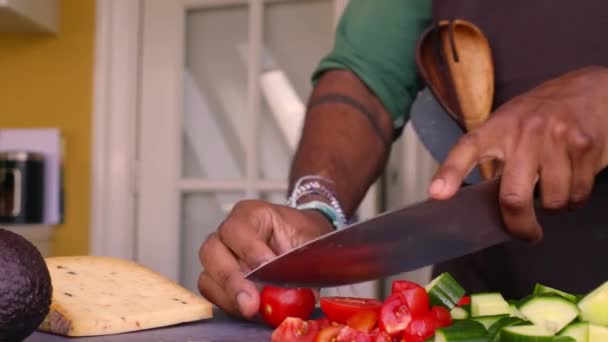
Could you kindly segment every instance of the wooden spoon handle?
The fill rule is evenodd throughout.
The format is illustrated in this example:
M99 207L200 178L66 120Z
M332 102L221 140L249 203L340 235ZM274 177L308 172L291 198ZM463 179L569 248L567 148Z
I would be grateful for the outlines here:
M460 20L450 21L449 27L442 31L442 44L449 70L457 96L463 122L467 131L475 130L486 122L491 113L494 94L494 68L489 43L481 31L471 23ZM494 174L494 164L491 160L480 164L480 170L484 179L492 178Z

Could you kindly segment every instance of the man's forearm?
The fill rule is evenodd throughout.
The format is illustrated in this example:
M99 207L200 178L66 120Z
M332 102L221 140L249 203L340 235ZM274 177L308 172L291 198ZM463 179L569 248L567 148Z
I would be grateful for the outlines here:
M347 216L351 216L369 188L382 172L388 157L392 140L392 125L390 117L380 102L354 74L347 71L338 70L327 72L318 82L310 99L300 143L293 162L290 174L290 189L300 177L307 175L321 175L334 181L334 188Z

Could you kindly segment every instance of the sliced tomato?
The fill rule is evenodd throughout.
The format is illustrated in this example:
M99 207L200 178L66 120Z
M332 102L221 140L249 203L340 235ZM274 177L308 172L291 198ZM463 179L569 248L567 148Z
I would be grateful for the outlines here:
M313 340L316 342L335 342L337 338L341 331L345 326L340 324L333 324L329 326L320 330L317 334L316 338Z
M324 317L319 319L313 320L319 328L319 330L322 329L331 325L331 323L328 318Z
M457 304L457 306L469 305L471 301L470 298L470 296L463 296Z
M409 311L409 309L401 294L396 294L388 297L385 301L380 313L379 324L381 329L391 335L394 335L406 329L412 320L412 317Z
M375 311L363 310L350 317L347 321L348 326L354 329L365 333L369 333L373 329L374 329L378 320L378 313Z
M430 303L428 295L424 288L419 287L399 291L395 294L401 295L408 307L409 311L413 318L419 317L424 315L430 312Z
M403 342L424 342L425 340L421 337L416 335L412 335L405 333L402 336L400 341Z
M446 308L439 306L433 306L431 310L431 312L435 319L438 327L443 327L450 326L452 323L452 318L450 313Z
M303 320L299 318L288 317L274 330L271 339L272 342L314 342L319 330L317 324L312 324L308 321Z
M380 331L376 333L370 333L371 338L372 336L372 341L377 342L397 342L400 340L396 337L393 337L387 333L383 331Z
M365 298L339 297L324 297L320 299L320 305L321 309L325 315L330 321L342 324L346 324L346 321L355 314L364 310L379 312L383 304L380 300Z
M424 340L433 336L437 328L438 323L433 313L430 312L422 316L414 319L413 319L404 331L402 336L408 337L412 340L416 335Z
M336 342L371 342L372 338L369 334L356 330L346 325L340 332L336 339Z
M418 288L422 288L420 285L414 282L409 281L405 280L394 280L392 284L392 294L396 293L395 292L409 289Z

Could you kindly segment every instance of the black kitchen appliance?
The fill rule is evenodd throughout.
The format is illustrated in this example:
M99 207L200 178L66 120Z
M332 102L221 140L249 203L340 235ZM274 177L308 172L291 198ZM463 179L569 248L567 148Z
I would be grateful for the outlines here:
M25 151L0 152L0 223L31 224L42 223L44 214L44 174L45 164L44 155L40 153Z

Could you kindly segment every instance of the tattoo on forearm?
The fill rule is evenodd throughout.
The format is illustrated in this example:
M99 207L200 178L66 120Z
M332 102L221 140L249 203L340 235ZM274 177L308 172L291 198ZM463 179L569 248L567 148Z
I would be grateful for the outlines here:
M308 110L315 106L323 104L332 103L340 103L348 105L352 107L365 116L371 124L373 129L376 134L382 141L385 146L388 146L390 143L390 138L386 137L378 121L377 113L374 113L365 107L365 106L355 99L347 95L334 93L332 94L327 94L311 100L308 106Z

